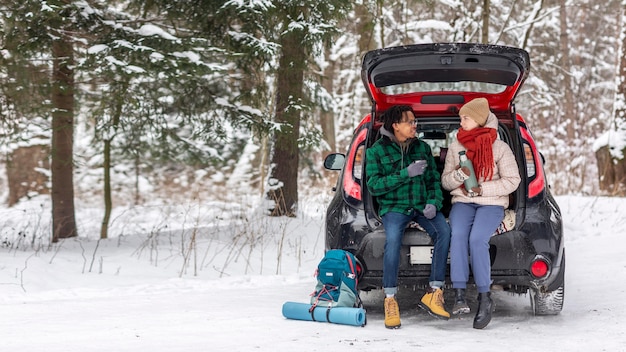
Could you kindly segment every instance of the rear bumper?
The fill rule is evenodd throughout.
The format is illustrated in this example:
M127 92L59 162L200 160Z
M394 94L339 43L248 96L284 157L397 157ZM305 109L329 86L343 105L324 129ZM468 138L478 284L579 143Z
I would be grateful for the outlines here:
M522 293L530 287L536 288L542 291L551 291L563 284L563 270L561 270L562 254L563 249L558 235L559 241L554 240L555 236L550 239L537 236L531 236L521 231L512 231L493 236L490 241L490 251L492 267L492 279L494 284ZM364 290L380 288L382 284L382 275L385 234L381 228L365 235L362 240L359 248L353 249L366 270L359 283L359 287ZM425 233L414 229L407 229L403 239L403 245L401 251L398 280L400 286L409 286L424 287L428 284L430 272L430 265L414 265L410 263L410 246L432 246L431 238ZM541 256L549 261L551 269L547 276L541 279L535 278L530 271L531 264L537 256ZM450 284L448 267L447 283Z

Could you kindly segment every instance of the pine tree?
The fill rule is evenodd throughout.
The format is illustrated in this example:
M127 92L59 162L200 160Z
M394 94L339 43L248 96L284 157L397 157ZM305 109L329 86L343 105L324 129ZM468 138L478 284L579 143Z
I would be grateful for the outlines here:
M103 13L108 27L91 40L86 59L80 67L95 87L89 94L99 97L94 110L96 140L103 142L105 214L102 222L101 237L105 239L112 206L111 193L111 168L116 161L150 160L151 163L135 164L136 172L143 165L155 168L159 165L188 165L205 166L221 157L214 147L226 144L228 126L258 125L256 112L242 104L234 104L238 90L232 90L228 77L233 68L226 50L212 46L214 32L204 31L195 23L188 24L178 12L168 12L176 3L164 1L160 3L132 2L125 12ZM189 13L203 13L200 7L189 7Z
M280 19L279 32L274 34L281 48L276 73L277 88L276 95L275 121L282 127L274 132L268 195L275 203L271 215L280 215L295 216L298 200L298 177L300 132L302 113L311 110L310 101L303 93L305 73L315 53L337 33L337 21L343 18L352 4L347 1L280 1L275 3L276 7L275 16Z
M43 114L51 117L51 188L52 210L52 243L64 238L77 236L77 231L74 207L73 162L73 143L75 96L75 43L83 37L93 28L95 18L90 10L90 5L85 2L75 2L67 1L51 1L43 3L38 1L5 1L6 11L3 21L6 26L3 41L12 50L17 60L43 60L50 72L49 110Z

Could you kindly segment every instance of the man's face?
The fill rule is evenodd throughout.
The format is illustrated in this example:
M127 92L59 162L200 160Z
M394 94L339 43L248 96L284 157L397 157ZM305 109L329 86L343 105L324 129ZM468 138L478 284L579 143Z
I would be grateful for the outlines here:
M394 123L393 128L394 126L394 134L398 140L403 143L406 139L415 137L416 133L417 126L417 122L414 115L412 111L406 111L402 113L402 118L400 122Z

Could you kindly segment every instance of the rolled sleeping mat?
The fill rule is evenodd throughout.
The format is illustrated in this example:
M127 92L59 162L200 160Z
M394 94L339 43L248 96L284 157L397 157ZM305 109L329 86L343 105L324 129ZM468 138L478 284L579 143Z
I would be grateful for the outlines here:
M325 322L348 325L363 326L366 324L366 311L362 308L340 307L334 307L330 308L319 306L312 311L310 311L312 305L307 303L289 302L284 302L282 309L283 316L289 319Z

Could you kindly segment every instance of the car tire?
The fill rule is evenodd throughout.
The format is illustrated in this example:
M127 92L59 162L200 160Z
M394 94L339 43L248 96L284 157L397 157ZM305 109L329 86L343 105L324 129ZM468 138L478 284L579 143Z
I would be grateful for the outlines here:
M561 285L554 290L546 292L541 292L535 288L530 288L530 295L531 305L534 315L554 315L558 314L562 311L564 300L564 281L562 281ZM565 270L565 256L563 255L561 266L561 270Z

